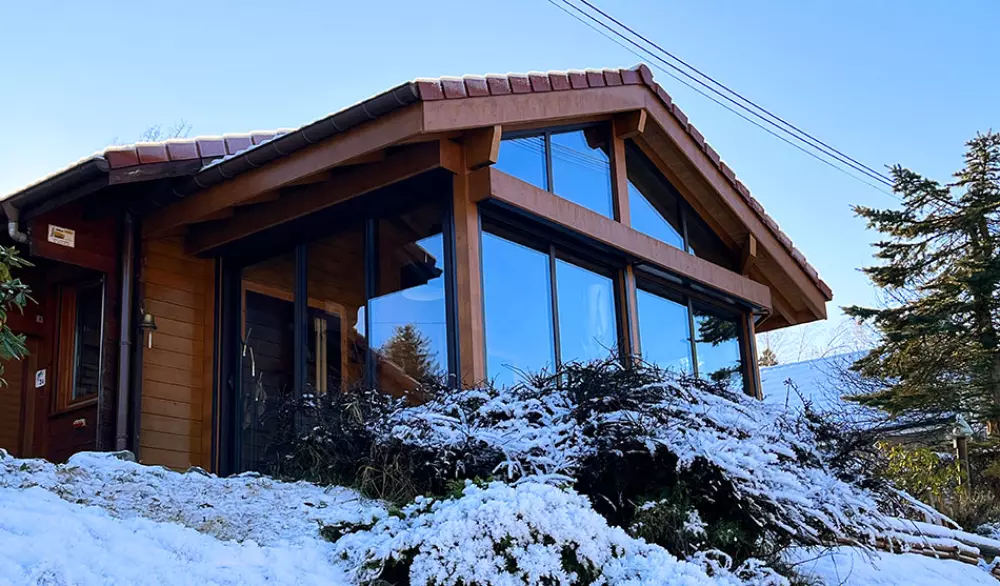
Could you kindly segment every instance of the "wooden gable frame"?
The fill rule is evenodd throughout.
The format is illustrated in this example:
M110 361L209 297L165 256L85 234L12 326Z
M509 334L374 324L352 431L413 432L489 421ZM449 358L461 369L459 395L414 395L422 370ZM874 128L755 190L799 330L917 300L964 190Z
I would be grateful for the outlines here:
M754 205L755 200L742 193L730 170L668 104L645 84L421 101L235 177L175 203L148 218L143 228L146 238L184 232L188 252L200 254L254 232L439 166L456 173L456 196L473 202L485 192L474 193L475 170L496 160L501 132L593 121L614 123L612 161L624 168L624 139L633 140L736 256L742 258L743 277L769 289L737 281L721 289L772 312L761 328L766 330L825 318L828 295L810 275L784 237ZM627 198L617 197L619 219L628 227ZM705 283L717 287L737 274ZM616 182L624 183L624 171L614 173ZM538 190L535 199L555 196ZM687 270L677 266L664 266L669 270ZM490 197L504 195L487 189ZM463 241L471 246L471 233Z

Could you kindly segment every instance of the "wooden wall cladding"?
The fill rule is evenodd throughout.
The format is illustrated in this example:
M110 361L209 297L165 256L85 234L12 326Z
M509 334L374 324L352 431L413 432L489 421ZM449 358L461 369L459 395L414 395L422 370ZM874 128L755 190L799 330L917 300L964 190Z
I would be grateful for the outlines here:
M144 240L140 282L140 302L144 310L154 316L158 329L153 335L152 348L148 347L146 337L135 340L143 345L141 405L139 443L140 460L144 463L183 469L193 465L209 468L211 463L214 311L214 261L185 255L182 238Z

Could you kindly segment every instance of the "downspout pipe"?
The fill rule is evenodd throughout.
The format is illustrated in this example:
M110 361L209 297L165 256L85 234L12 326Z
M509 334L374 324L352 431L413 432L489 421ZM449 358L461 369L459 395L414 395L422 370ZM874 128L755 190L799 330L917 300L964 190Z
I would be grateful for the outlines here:
M20 228L20 210L9 202L2 202L2 208L7 218L8 234L11 239L18 243L27 244L29 240L28 234Z
M121 253L121 263L119 335L120 345L118 356L118 375L116 404L115 451L121 451L129 448L129 425L131 369L132 360L134 300L133 287L135 272L135 223L131 212L126 212L124 218Z

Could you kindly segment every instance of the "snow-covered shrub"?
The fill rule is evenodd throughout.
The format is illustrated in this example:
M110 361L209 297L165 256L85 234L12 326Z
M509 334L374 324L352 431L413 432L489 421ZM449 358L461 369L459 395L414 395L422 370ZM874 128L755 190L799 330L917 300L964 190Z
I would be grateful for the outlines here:
M332 462L337 482L361 488L363 493L405 504L418 494L445 495L456 480L477 479L569 485L590 499L591 508L611 523L683 557L700 550L718 549L740 563L753 557L774 561L788 544L817 544L837 535L870 542L885 524L877 502L888 502L896 498L870 481L863 462L841 447L835 432L805 414L793 413L697 379L679 378L642 363L626 368L613 360L601 363L568 365L555 375L536 377L510 388L440 389L419 405L390 401L371 406L353 406L352 401L385 401L372 393L327 399L340 414L322 415L289 461L298 462L309 453L309 468ZM688 535L693 514L703 526L699 536Z
M340 537L335 544L337 553L347 562L362 585L381 581L419 586L457 586L534 584L568 585L722 585L750 584L780 586L788 582L751 561L732 573L727 557L699 556L696 563L679 560L662 548L632 537L620 528L612 527L590 507L588 500L575 492L546 484L527 481L512 485L497 481L481 487L469 482L458 499L418 499L395 514Z

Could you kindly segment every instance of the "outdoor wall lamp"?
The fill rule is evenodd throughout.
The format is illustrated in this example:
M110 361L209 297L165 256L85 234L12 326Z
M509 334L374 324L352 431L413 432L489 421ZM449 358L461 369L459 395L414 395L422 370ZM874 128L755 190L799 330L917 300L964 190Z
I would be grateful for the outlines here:
M138 328L145 333L145 337L147 338L147 347L152 350L153 336L153 332L157 330L157 327L154 316L142 309L142 318Z

